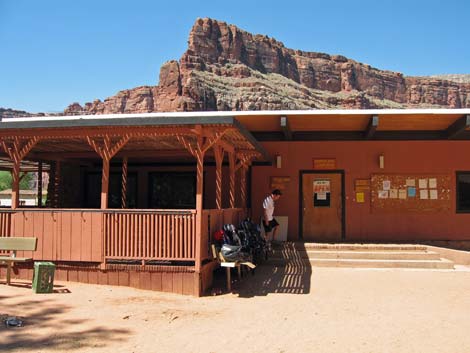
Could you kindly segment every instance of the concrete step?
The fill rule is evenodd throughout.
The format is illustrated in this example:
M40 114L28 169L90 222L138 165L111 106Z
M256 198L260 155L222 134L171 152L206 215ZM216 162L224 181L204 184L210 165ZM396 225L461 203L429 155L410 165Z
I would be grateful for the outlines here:
M427 247L423 245L413 244L380 244L374 243L370 244L354 243L307 243L295 242L293 243L285 243L279 246L280 248L301 250L341 250L358 251L373 250L396 251L405 251L409 250L414 251L426 251Z
M294 267L299 266L330 267L375 268L410 268L433 269L454 269L454 264L453 262L443 258L436 260L396 260L364 259L311 259L301 258L293 259L271 258L267 262L267 264L283 267L284 266Z
M440 256L439 254L433 251L414 251L408 250L404 251L390 250L324 250L310 250L305 251L296 250L292 251L284 250L274 250L272 257L275 258L298 258L321 259L364 259L371 260L375 259L382 260L439 260Z

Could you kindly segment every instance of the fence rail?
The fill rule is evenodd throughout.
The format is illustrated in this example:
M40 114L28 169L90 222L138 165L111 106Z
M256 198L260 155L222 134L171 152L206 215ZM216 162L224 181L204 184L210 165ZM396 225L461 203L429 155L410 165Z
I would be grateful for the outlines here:
M155 210L150 212L138 212L116 211L104 213L104 258L109 259L167 260L195 260L195 241L196 237L195 220L195 210L177 210L173 211L165 210Z

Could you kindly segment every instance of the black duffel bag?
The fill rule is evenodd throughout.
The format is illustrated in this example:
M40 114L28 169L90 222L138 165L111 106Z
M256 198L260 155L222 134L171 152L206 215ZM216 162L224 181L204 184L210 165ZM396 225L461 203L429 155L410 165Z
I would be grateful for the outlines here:
M234 262L237 261L250 261L252 260L251 255L249 252L245 251L244 247L236 245L233 245L223 244L221 250L220 250L223 257L226 261Z

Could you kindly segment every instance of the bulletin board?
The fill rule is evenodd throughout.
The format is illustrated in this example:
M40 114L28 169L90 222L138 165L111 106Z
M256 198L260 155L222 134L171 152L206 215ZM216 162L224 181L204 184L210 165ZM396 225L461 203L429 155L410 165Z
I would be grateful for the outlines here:
M451 186L452 180L450 175L436 174L373 174L371 177L371 212L383 212L406 213L410 212L425 213L450 212L452 207L451 202Z

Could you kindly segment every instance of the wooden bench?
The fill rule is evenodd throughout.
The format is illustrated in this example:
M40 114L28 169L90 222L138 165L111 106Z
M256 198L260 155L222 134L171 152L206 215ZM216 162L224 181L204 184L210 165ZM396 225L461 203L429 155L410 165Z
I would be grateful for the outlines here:
M227 290L231 293L231 268L237 268L238 278L241 279L241 269L243 265L250 269L254 269L256 266L252 262L244 261L227 261L223 256L221 252L216 248L215 244L212 244L211 246L213 258L219 262L220 266L226 268L226 276Z
M11 252L8 255L0 254L0 263L6 263L7 267L6 282L7 285L10 285L11 271L12 265L18 262L25 262L32 261L32 258L21 257L17 257L16 254L17 251L35 251L37 247L37 238L33 237L0 237L0 251L7 251Z

